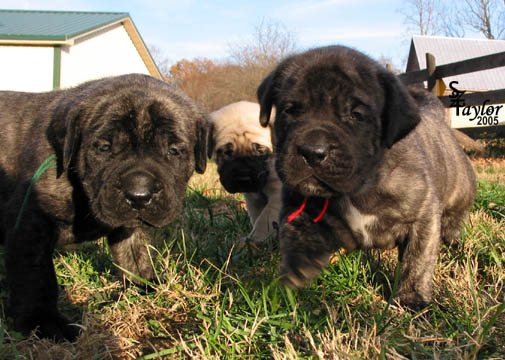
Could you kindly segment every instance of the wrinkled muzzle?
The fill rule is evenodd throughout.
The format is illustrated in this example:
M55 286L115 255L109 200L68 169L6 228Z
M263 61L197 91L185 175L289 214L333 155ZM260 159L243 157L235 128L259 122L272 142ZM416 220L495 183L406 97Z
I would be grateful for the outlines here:
M329 196L328 192L346 192L353 188L352 179L356 161L352 151L352 144L345 143L346 136L340 137L323 129L316 129L307 131L300 131L295 138L290 141L285 154L281 156L281 170L285 181L293 187L310 196Z
M156 172L146 168L134 168L111 176L116 181L105 181L99 190L96 198L92 203L94 212L99 219L106 224L113 227L123 226L128 227L133 227L144 225L159 227L167 225L173 218L182 204L182 199L177 198L172 187L167 186L167 180Z

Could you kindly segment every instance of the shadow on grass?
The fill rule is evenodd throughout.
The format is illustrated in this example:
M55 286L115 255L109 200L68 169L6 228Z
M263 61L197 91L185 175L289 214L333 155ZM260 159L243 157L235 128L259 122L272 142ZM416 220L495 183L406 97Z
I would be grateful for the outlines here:
M89 243L70 250L59 250L54 253L53 260L57 274L60 290L58 305L59 310L72 321L85 329L75 343L64 342L56 343L48 339L38 339L34 334L27 337L13 330L13 320L5 315L8 296L6 289L6 281L3 263L4 257L4 249L0 246L0 283L2 290L0 294L0 302L2 310L0 317L1 329L1 343L0 358L17 359L31 358L44 359L67 358L85 359L98 358L114 349L119 349L121 345L117 335L102 325L100 320L97 321L96 314L102 308L115 302L119 297L120 291L116 287L104 292L102 288L104 279L113 277L110 270L112 262L108 254L103 250L103 246L99 246L95 243Z

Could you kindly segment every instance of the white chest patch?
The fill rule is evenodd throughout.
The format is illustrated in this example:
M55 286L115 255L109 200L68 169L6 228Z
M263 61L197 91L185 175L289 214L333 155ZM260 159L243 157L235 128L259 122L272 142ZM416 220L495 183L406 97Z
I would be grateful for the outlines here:
M373 215L362 214L357 208L353 206L351 202L347 199L344 213L344 217L353 234L361 234L360 238L354 240L358 240L362 248L373 248L373 240L369 234L369 230L377 220L377 216Z

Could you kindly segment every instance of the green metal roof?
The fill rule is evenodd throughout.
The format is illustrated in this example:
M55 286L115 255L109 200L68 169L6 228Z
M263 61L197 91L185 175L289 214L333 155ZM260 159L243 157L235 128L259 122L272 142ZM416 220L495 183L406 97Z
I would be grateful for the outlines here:
M56 11L36 11L14 10L0 10L0 39L45 40L67 40L107 25L129 17L129 13L109 12L78 12Z

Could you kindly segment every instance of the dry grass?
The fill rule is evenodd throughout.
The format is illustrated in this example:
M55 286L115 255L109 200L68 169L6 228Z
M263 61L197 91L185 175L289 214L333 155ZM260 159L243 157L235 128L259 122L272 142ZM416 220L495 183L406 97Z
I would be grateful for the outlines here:
M2 314L0 320L2 343L0 359L149 359L170 358L213 359L231 358L316 359L410 359L416 358L451 359L505 359L505 317L503 313L505 277L505 220L487 208L489 201L472 212L459 249L444 249L435 272L436 293L433 305L416 314L387 301L396 265L396 252L374 252L369 256L360 252L348 255L336 254L330 266L310 287L294 292L279 285L275 277L278 259L275 241L259 250L237 245L236 240L250 231L241 196L231 196L221 189L214 164L205 174L194 176L191 181L184 214L173 226L157 235L163 243L155 249L157 274L163 282L154 293L144 294L134 287L123 284L115 274L107 249L103 242L87 245L74 251L58 253L55 257L58 279L65 287L60 301L62 310L86 329L76 343L57 344L32 337L25 339L10 329L10 320ZM505 161L473 160L479 179L492 184L504 184ZM0 281L5 284L4 274L0 273ZM6 299L5 290L1 294L2 302Z
M491 183L496 183L505 184L505 158L496 159L490 158L474 158L472 162L474 169L479 179L479 180Z

